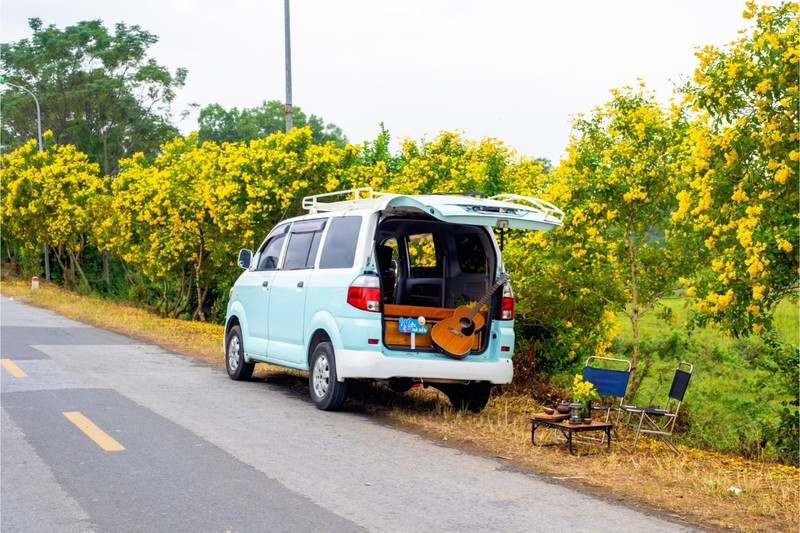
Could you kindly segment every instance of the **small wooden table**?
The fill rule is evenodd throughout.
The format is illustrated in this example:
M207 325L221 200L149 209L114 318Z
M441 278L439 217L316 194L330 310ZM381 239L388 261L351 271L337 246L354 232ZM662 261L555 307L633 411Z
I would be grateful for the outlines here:
M610 451L611 443L611 432L613 424L593 420L590 424L572 424L567 421L570 415L556 413L549 415L545 413L536 413L531 419L531 440L533 445L540 446L552 445L556 443L543 444L545 443L537 444L535 440L535 431L539 426L552 429L562 432L563 433L569 445L570 453L575 456L572 437L574 433L593 431L604 431L607 439L607 447Z

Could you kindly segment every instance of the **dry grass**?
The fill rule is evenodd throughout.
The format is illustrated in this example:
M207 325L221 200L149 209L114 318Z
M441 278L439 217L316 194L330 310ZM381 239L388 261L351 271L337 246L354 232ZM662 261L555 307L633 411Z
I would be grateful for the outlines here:
M382 387L355 387L347 405L350 410L365 413L442 442L499 458L514 466L548 476L584 490L637 507L645 507L676 520L715 530L748 531L799 531L798 502L800 474L796 467L760 463L708 451L684 448L678 457L656 441L641 441L635 453L628 454L615 445L609 453L599 453L592 447L582 447L583 455L574 458L564 446L535 447L530 444L530 414L542 408L530 398L501 394L493 397L485 410L479 414L453 411L440 394L432 389L415 389L405 394L396 394ZM4 282L0 288L4 295L22 298L33 304L52 309L68 317L87 322L215 364L222 365L222 326L158 318L145 310L92 298L82 297L47 285L33 294L29 286ZM303 395L307 383L303 374L259 364L257 376Z

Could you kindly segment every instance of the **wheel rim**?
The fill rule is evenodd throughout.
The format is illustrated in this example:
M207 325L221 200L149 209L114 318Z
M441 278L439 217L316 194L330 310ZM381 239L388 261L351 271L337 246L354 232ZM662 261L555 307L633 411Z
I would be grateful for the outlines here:
M240 349L241 345L239 339L237 335L233 335L229 341L228 350L228 355L227 359L229 368L233 373L237 370L239 365Z
M323 398L326 394L328 389L330 377L330 370L328 360L326 356L320 355L316 360L313 371L313 386L315 394L320 398Z

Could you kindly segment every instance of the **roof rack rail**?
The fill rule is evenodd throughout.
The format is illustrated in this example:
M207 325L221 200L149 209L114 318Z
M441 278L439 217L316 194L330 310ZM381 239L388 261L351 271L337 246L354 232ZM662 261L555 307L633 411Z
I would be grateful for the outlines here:
M562 223L565 215L563 211L551 203L539 198L507 193L491 196L489 199L507 202L512 204L521 205L517 202L525 202L529 204L536 210L540 212L546 219L552 217Z
M486 194L481 191L460 191L456 192L434 192L429 194L435 195L446 196L463 196L477 198L486 198Z
M302 208L309 211L309 213L314 214L320 211L341 211L353 207L354 202L360 202L374 200L379 196L387 194L375 191L370 187L362 187L308 196L304 197L302 201ZM350 198L338 199L345 196L351 196Z

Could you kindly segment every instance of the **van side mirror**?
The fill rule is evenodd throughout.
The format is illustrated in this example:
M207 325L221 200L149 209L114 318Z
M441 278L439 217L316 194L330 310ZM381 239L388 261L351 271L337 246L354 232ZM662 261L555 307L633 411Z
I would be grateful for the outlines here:
M237 263L240 268L246 269L250 268L251 263L252 259L252 253L248 248L240 250Z

